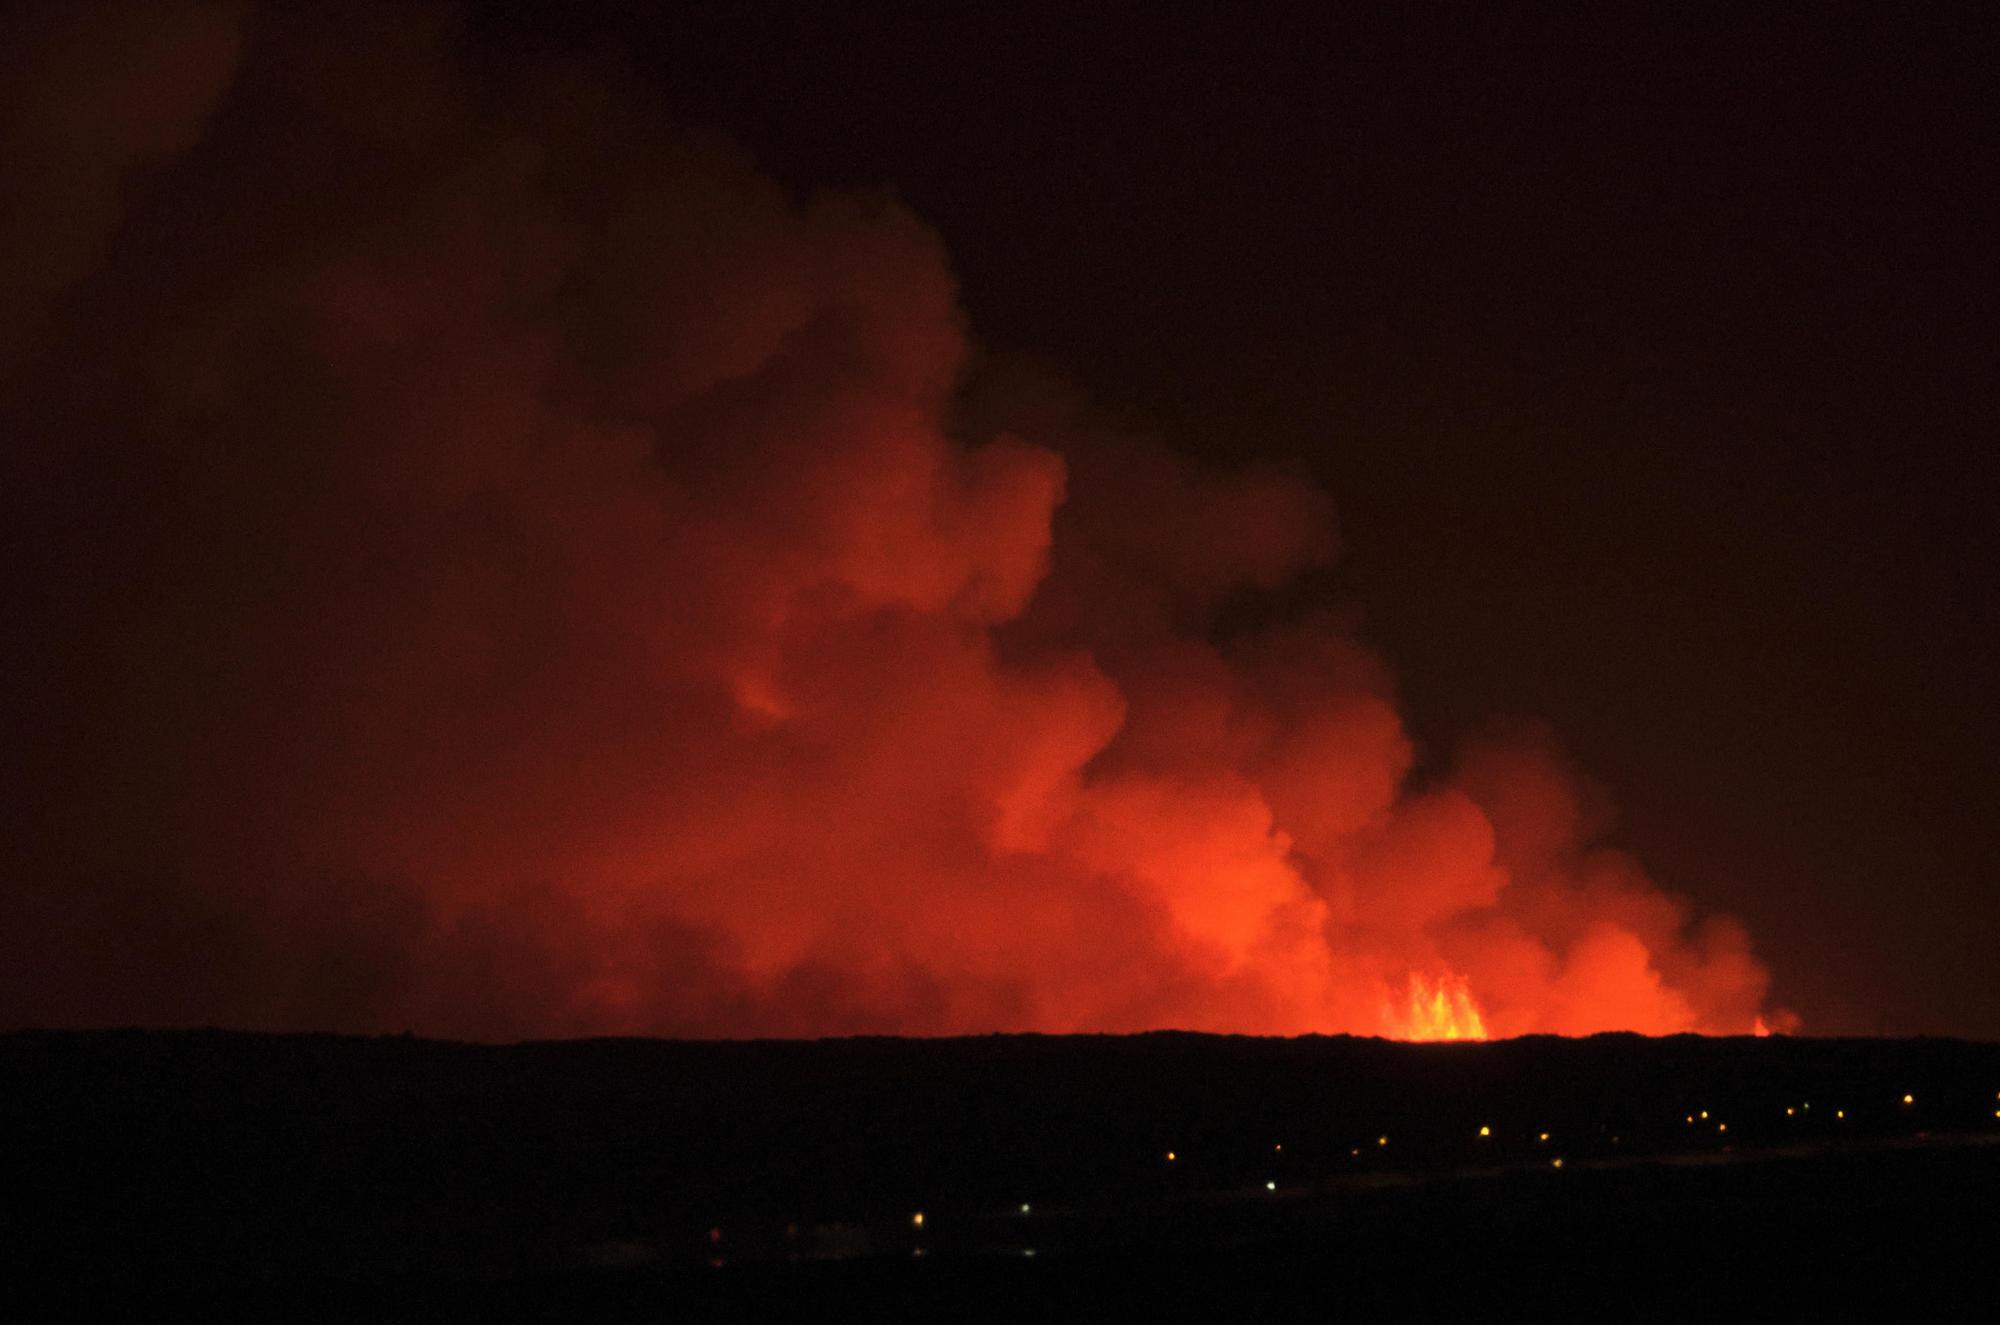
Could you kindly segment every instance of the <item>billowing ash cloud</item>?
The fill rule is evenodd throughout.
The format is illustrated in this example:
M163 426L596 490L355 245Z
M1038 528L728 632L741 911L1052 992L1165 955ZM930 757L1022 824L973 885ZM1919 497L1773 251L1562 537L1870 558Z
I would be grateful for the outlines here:
M795 203L729 146L671 128L641 86L604 68L521 67L478 55L446 17L306 5L281 13L167 4L19 10L6 37L1 319L8 833L0 911L0 1016L7 1024L218 1023L506 1037L607 1031L713 1035L1188 1028L1257 1032L1747 1031L1767 980L1733 922L1697 924L1626 855L1599 847L1578 786L1539 732L1496 734L1420 785L1386 667L1338 618L1239 610L1336 555L1329 500L1275 470L1216 471L990 393L965 406L968 342L938 237L889 200L857 195Z

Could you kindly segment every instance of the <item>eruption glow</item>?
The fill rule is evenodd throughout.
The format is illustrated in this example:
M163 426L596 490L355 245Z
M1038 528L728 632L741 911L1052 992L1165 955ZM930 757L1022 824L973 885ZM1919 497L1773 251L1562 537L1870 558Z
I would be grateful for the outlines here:
M1740 925L1695 916L1616 849L1545 731L1497 727L1420 779L1388 669L1338 611L1280 612L1274 595L1337 555L1330 500L1290 473L1210 468L1081 423L1056 390L978 365L937 236L887 199L830 195L800 207L727 145L669 127L645 90L614 70L507 66L439 16L403 5L247 10L164 3L40 8L5 38L8 161L32 162L0 224L0 479L9 639L6 889L0 893L0 1006L13 1024L198 1023L504 1037L590 1033L737 1035L1190 1029L1447 1038L1606 1030L1747 1032L1767 981Z
M1402 1017L1392 1020L1389 1032L1393 1037L1415 1041L1460 1040L1479 1040L1487 1038L1483 1017L1464 980L1454 975L1445 975L1433 981L1413 972L1409 978L1406 1007Z

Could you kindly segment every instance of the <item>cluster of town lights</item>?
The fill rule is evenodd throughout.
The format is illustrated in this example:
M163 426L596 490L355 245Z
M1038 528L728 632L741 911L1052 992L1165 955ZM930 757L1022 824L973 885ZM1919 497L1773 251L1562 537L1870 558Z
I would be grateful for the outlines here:
M927 1214L919 1209L909 1216L909 1226L919 1234L927 1228ZM1711 1121L1710 1111L1704 1109L1684 1115L1684 1122L1690 1126ZM711 1249L719 1250L723 1240L722 1228L712 1226L707 1232L707 1241ZM1796 1118L1812 1109L1809 1101L1795 1105L1785 1105L1784 1112L1787 1117ZM1479 1139L1493 1139L1494 1131L1490 1124L1481 1124L1475 1133ZM1565 1169L1565 1156L1555 1155L1547 1161L1552 1170ZM1906 1092L1900 1098L1900 1105L1907 1110L1916 1104L1915 1094ZM1534 1133L1536 1144L1547 1145L1553 1136L1548 1130ZM1182 1159L1178 1150L1167 1150L1163 1152L1165 1162L1172 1164ZM1376 1148L1387 1148L1391 1138L1385 1133L1375 1137ZM1019 1216L1029 1216L1034 1211L1031 1203L1023 1202L1018 1205ZM1263 1183L1266 1192L1276 1194L1280 1183L1274 1178ZM1714 1124L1717 1134L1728 1133L1728 1122L1716 1120ZM1283 1155L1286 1146L1281 1142L1272 1144L1273 1155ZM1846 1109L1836 1109L1833 1116L1838 1120L1846 1120ZM1358 1158L1362 1152L1358 1146L1349 1150L1350 1157ZM920 1246L912 1249L914 1255L923 1255L925 1250ZM1034 1249L1023 1249L1022 1256L1034 1256ZM710 1264L721 1265L720 1256L715 1256ZM1995 1108L1993 1117L2000 1121L2000 1108ZM788 1236L795 1235L795 1226L788 1229ZM1995 1101L2000 1104L2000 1092L1996 1092ZM1623 1137L1611 1137L1615 1145Z
M1685 1115L1684 1122L1690 1126L1711 1121L1710 1110L1704 1109ZM1787 1117L1795 1118L1811 1110L1810 1101L1788 1106L1784 1110ZM1491 1124L1481 1124L1476 1131L1480 1139L1492 1139L1493 1131ZM1536 1144L1547 1145L1553 1135L1546 1130L1535 1133ZM1907 1108L1915 1106L1914 1093L1906 1093L1901 1096L1901 1104ZM1714 1120L1715 1132L1725 1134L1730 1130L1727 1121ZM1377 1135L1375 1143L1378 1148L1386 1148L1389 1143L1388 1134ZM1550 1161L1551 1168L1564 1168L1564 1156L1555 1156ZM1277 1180L1267 1180L1264 1184L1266 1191L1275 1193L1278 1189ZM1164 1159L1171 1164L1180 1157L1177 1151L1167 1150ZM1836 1109L1833 1114L1837 1120L1846 1120L1845 1109ZM1273 1154L1283 1154L1284 1143L1273 1143ZM1359 1158L1362 1151L1357 1147L1349 1149L1350 1158ZM1613 1145L1622 1142L1622 1135L1612 1138ZM1994 1117L2000 1121L2000 1108L1995 1108ZM1021 1213L1028 1214L1028 1206L1022 1205ZM2000 1092L1996 1092L1996 1101L2000 1103Z
M1685 1115L1684 1122L1688 1125L1711 1121L1710 1110L1704 1109ZM1785 1106L1786 1117L1798 1117L1801 1113L1810 1111L1812 1105L1808 1102ZM1489 1140L1493 1135L1492 1125L1482 1124L1477 1128L1477 1137ZM1541 1131L1534 1134L1537 1144L1547 1144L1551 1139L1551 1132ZM1914 1094L1906 1093L1901 1098L1902 1106L1911 1107L1915 1104ZM1383 1133L1376 1137L1377 1148L1388 1147L1389 1137ZM1178 1161L1178 1151L1168 1150L1163 1157L1170 1163ZM1729 1129L1726 1121L1715 1121L1717 1133L1726 1133ZM1284 1143L1273 1143L1273 1154L1283 1154ZM1836 1109L1834 1115L1837 1120L1846 1120L1845 1109ZM1360 1148L1350 1148L1349 1155L1358 1158L1361 1153ZM1266 1182L1267 1190L1276 1190L1276 1182ZM1556 1158L1553 1162L1554 1167L1562 1167L1562 1158ZM1622 1136L1612 1138L1614 1144L1622 1141ZM1994 1116L2000 1120L2000 1109L1996 1109ZM2000 1101L2000 1092L1996 1092L1996 1101Z
M1793 1119L1813 1110L1809 1100L1784 1107L1784 1118ZM923 1211L911 1211L909 1228L921 1234L928 1222ZM711 1253L718 1253L722 1244L722 1229L713 1226L707 1233ZM1691 1126L1712 1121L1707 1109L1684 1115L1684 1122ZM1916 1094L1905 1092L1900 1101L1905 1110L1916 1108ZM1491 1139L1495 1132L1489 1122L1478 1126L1479 1139ZM1562 1169L1564 1162L1562 1155L1552 1155L1548 1161L1549 1169ZM1548 1145L1551 1133L1539 1131L1533 1135L1537 1145ZM1263 1190L1269 1194L1278 1192L1278 1179L1266 1179ZM1181 1151L1163 1151L1167 1163L1179 1163ZM1376 1139L1376 1149L1388 1148L1388 1133L1380 1133ZM1018 1209L1022 1215L1032 1215L1035 1206L1023 1200ZM1715 1133L1728 1133L1730 1124L1714 1120ZM1273 1155L1284 1155L1284 1143L1278 1141L1269 1148ZM1843 1121L1848 1115L1847 1109L1834 1109L1834 1117ZM1360 1147L1352 1147L1347 1155L1360 1160ZM712 1254L710 1265L722 1266L722 1257ZM796 1237L796 1224L785 1229L787 1237ZM912 1255L924 1255L924 1247L911 1247ZM1028 1246L1020 1255L1031 1258L1035 1250ZM1994 1119L2000 1122L2000 1109L1994 1109ZM2000 1091L1995 1091L1993 1100L2000 1104ZM1612 1144L1620 1143L1623 1137L1612 1137Z

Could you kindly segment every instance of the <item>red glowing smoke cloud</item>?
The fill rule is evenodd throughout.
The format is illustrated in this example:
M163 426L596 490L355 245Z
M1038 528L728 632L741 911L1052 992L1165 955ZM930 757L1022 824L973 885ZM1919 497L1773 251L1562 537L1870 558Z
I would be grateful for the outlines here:
M968 340L938 237L889 200L839 195L796 204L727 145L672 129L638 84L601 68L500 66L441 17L341 9L338 18L163 5L38 11L9 37L7 142L28 165L0 231L9 645L9 880L0 908L0 1012L9 1024L215 1023L506 1036L612 1032L717 1035L1187 1028L1266 1033L1748 1032L1767 978L1734 922L1696 919L1597 832L1547 735L1517 729L1471 744L1448 776L1419 780L1385 663L1332 614L1223 631L1223 604L1278 589L1337 553L1327 497L1276 470L1216 471L988 393L967 408Z

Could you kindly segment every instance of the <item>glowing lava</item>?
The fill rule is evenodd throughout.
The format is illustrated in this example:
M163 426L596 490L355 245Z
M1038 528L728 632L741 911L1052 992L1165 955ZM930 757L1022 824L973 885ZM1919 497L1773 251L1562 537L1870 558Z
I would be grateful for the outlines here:
M1414 1041L1479 1040L1488 1038L1483 1016L1463 977L1448 973L1433 980L1413 972L1409 978L1406 1007L1398 1017L1392 1018L1399 1026L1392 1037Z

